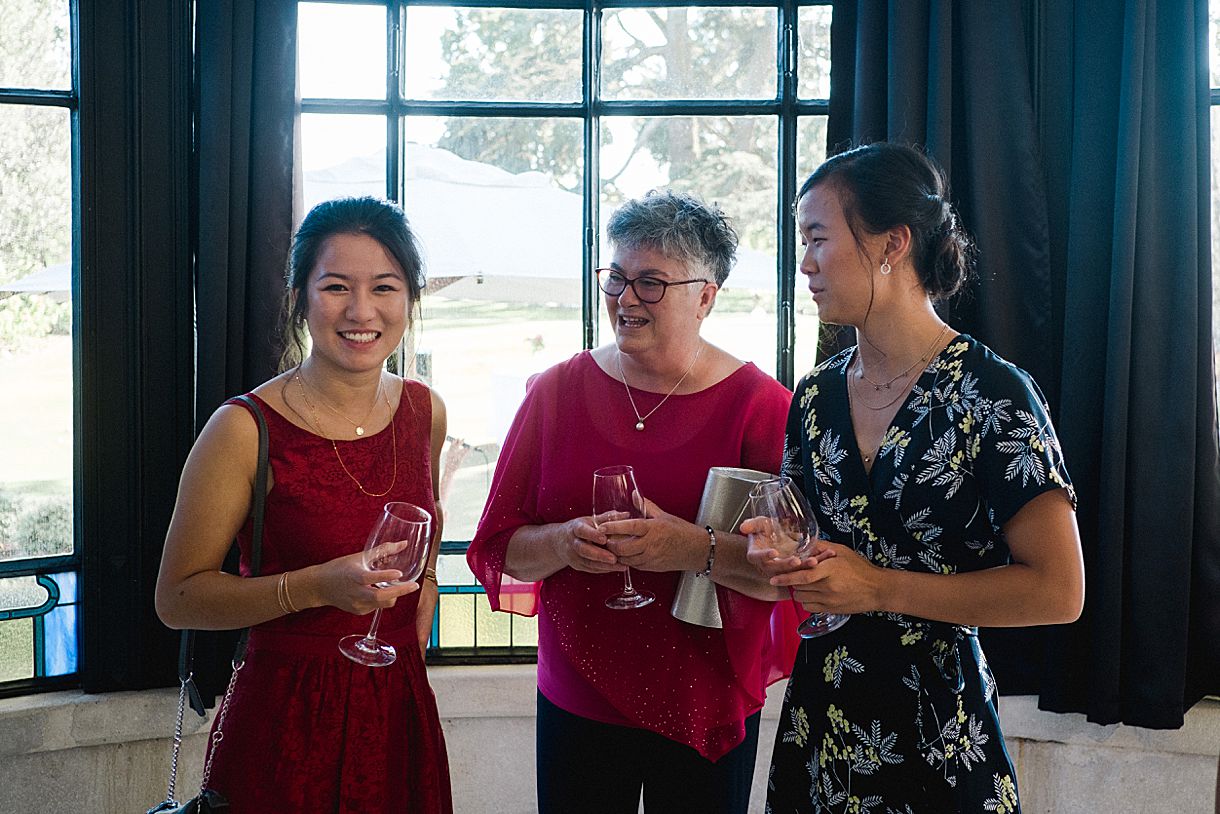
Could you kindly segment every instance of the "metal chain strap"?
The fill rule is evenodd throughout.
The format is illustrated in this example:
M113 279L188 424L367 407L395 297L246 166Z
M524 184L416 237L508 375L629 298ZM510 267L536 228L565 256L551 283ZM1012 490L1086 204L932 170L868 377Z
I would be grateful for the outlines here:
M244 661L233 663L233 670L220 707L214 732L212 734L206 759L200 786L201 791L207 788L213 759L216 749L224 737L223 727L238 674L244 665Z
M187 693L187 684L193 677L193 673L184 680L180 680L180 693L177 708L174 729L170 771L168 780L166 796L164 804L177 805L175 798L178 764L182 738L184 715Z

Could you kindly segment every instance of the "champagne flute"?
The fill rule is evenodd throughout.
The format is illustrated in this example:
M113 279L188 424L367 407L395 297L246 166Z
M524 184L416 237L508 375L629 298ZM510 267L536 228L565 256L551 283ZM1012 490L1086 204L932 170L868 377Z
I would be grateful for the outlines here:
M789 476L780 476L759 483L752 490L749 497L752 514L764 522L763 530L755 533L752 537L764 536L768 547L775 549L781 557L795 556L804 559L814 554L818 547L818 528L814 513L804 495ZM798 632L802 638L814 638L835 630L849 619L849 615L824 612L814 612L798 626Z
M363 559L365 567L371 570L397 570L403 573L401 579L393 582L380 582L375 585L383 588L417 579L424 568L430 543L431 516L422 508L406 502L392 502L385 504L382 517L372 530L364 546ZM376 636L383 609L376 608L369 631L364 637L357 634L345 636L338 645L343 655L360 664L373 667L387 666L396 660L396 649Z
M643 499L636 485L632 466L621 465L598 469L594 472L593 495L593 519L595 526L612 520L631 519L641 519L645 517ZM629 568L623 571L624 591L605 600L606 606L613 609L635 609L651 604L655 599L654 595L645 591L638 591L633 587Z

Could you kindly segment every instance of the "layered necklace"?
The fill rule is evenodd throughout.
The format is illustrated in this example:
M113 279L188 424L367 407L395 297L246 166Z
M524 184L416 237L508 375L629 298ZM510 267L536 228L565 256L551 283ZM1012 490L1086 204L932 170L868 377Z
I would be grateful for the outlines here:
M893 406L897 401L905 396L913 378L912 373L921 372L931 360L949 328L948 324L944 324L933 341L921 355L907 368L885 382L874 382L865 375L861 356L858 350L855 360L855 379L867 384L874 392L897 391L895 395L883 404L875 406L860 398L860 403L869 410L880 411ZM902 386L894 389L893 385L899 381L903 382Z
M319 435L330 441L335 456L342 470L357 487L360 492L370 497L384 497L394 488L397 476L397 460L396 423L390 408L390 419L392 454L392 478L390 484L383 492L369 492L351 472L343 460L335 439L331 438L323 431L317 409L309 395L307 385L299 367L293 376L297 381L303 398L309 408L315 429ZM391 407L388 394L384 389L382 381L379 377L379 384L372 408L361 423L357 424L329 405L318 391L318 399L333 412L353 425L358 436L364 436L364 426L383 397L387 408Z
M690 374L698 360L705 345L701 342L690 363L682 375L661 401L645 414L641 415L634 401L629 383L628 384L622 362L622 351L617 351L617 361L621 379L623 383L630 403L637 420L635 429L642 432L645 428L645 421L659 409L676 391Z

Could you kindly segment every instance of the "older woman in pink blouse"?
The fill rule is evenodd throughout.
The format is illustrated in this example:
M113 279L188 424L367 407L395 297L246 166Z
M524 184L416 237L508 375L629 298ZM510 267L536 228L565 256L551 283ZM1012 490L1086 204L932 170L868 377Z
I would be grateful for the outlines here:
M704 340L699 332L734 261L737 237L723 212L688 195L665 192L626 202L608 222L613 258L598 274L616 341L578 355L532 378L500 457L486 510L467 556L494 609L539 616L537 770L540 812L637 812L642 792L646 811L745 812L756 752L758 718L768 684L784 676L795 652L793 612L786 602L773 626L774 606L756 571L745 559L746 542L731 529L708 530L693 523L709 467L732 466L777 472L791 393L772 378ZM594 525L590 516L592 472L619 463L633 466L640 492L648 498L647 518ZM709 570L717 591L724 629L695 626L673 618L669 611L681 572ZM624 567L630 567L637 589L655 594L657 601L641 609L610 610L603 601L621 587Z

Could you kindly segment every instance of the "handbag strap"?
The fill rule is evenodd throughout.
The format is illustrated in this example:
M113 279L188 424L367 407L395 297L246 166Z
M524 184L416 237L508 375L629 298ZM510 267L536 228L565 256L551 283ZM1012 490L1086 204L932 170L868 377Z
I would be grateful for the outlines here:
M150 809L148 813L168 811L178 806L175 797L178 765L181 747L184 711L187 704L202 717L206 717L206 709L200 693L193 679L195 633L194 629L185 629L181 633L178 660L178 675L180 687L172 745L170 773L165 801ZM257 577L261 568L262 541L266 488L269 465L269 439L265 416L257 403L247 395L235 397L250 409L258 426L258 460L252 500L253 527L251 550L251 572ZM237 673L243 664L250 628L246 627L240 634L233 656L234 669L221 704L217 732L210 741L205 763L203 785L207 783L214 745L219 739L220 728L232 693Z
M258 424L258 461L252 499L252 531L250 564L251 576L258 576L261 569L262 541L265 512L265 500L269 466L269 440L266 419L258 403L247 395L241 395L234 399L244 403L250 410ZM187 629L182 632L179 651L178 676L188 694L191 708L202 717L206 717L206 709L193 679L194 645L194 630ZM236 644L232 661L234 665L242 664L244 659L250 631L248 626L242 630Z

